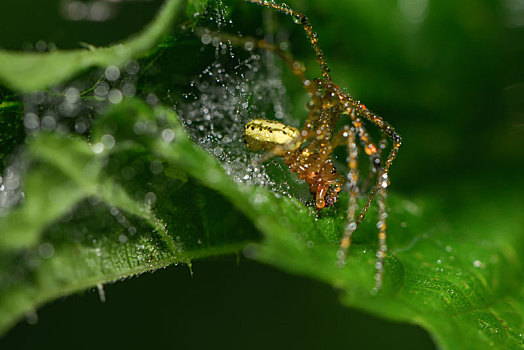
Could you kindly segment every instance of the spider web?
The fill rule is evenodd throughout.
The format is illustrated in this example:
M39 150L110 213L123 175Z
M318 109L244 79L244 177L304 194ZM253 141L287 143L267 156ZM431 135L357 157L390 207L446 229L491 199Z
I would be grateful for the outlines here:
M282 81L282 67L270 52L255 50L251 47L238 47L220 33L233 31L233 22L222 19L219 9L210 9L204 17L215 19L217 28L208 28L195 31L202 42L202 50L212 50L215 60L189 83L188 91L184 96L184 102L177 104L177 111L187 130L197 143L218 159L226 172L235 182L266 186L278 193L289 195L290 187L287 181L274 181L267 168L285 168L282 162L272 161L265 164L256 163L262 155L248 151L244 144L242 136L244 125L253 118L279 119L288 124L294 124L287 112L289 104L285 86Z

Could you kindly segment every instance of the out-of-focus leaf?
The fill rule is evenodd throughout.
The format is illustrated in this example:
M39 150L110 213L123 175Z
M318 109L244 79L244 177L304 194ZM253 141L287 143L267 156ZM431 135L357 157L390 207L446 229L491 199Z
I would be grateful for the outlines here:
M37 91L69 79L76 74L88 68L95 66L102 67L112 65L120 66L132 59L154 48L156 44L162 40L164 35L169 31L181 7L185 5L185 0L167 0L164 6L153 22L141 32L123 42L107 47L72 50L58 50L46 53L28 52L15 52L0 50L0 82L13 89L22 92ZM192 8L201 8L207 1L192 1Z
M42 133L30 141L28 150L22 159L28 166L23 186L25 197L21 204L0 219L0 311L0 328L3 332L24 314L33 310L46 301L80 290L176 263L190 264L191 259L205 256L237 252L248 242L256 238L256 232L245 218L220 196L187 177L185 170L154 155L158 143L163 143L161 133L164 129L175 132L174 137L188 143L182 129L164 118L164 112L156 114L148 106L140 103L126 102L108 112L108 118L100 118L94 130L95 143L90 144L78 138ZM110 150L103 147L108 126L119 143ZM141 137L134 137L133 126L136 122L148 126L150 131ZM164 170L151 170L150 165L161 160L164 164ZM124 128L116 131L115 123Z

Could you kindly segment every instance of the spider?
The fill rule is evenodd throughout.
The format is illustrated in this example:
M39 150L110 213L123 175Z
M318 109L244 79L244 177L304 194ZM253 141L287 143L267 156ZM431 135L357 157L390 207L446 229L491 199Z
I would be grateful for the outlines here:
M311 80L306 77L303 65L294 60L292 56L275 45L261 39L253 43L258 48L268 50L278 55L299 79L311 98L307 105L309 110L305 123L300 130L275 121L255 119L247 123L244 128L244 139L249 150L266 150L263 161L275 156L282 157L292 172L296 172L299 179L305 180L314 199L317 210L334 205L337 201L345 180L337 171L332 162L331 155L337 146L346 146L348 150L347 158L349 169L346 179L349 190L349 202L346 223L337 254L337 264L342 267L345 263L353 234L365 216L374 198L378 197L379 217L377 225L379 246L376 257L375 291L381 290L384 271L384 261L387 249L386 240L386 208L385 203L386 189L389 185L388 173L401 145L401 137L388 122L371 111L363 104L344 92L334 83L322 52L318 44L318 36L313 30L308 18L303 14L292 9L284 3L280 4L263 0L246 0L246 1L277 10L293 17L296 23L302 24L315 52L317 61L321 69L322 77ZM358 160L359 149L357 142L370 160L376 177L365 204L356 216L359 177ZM382 136L378 149L373 143L363 123L369 123L378 127ZM389 154L383 163L380 151L385 148L388 136L392 143ZM334 130L339 118L346 118L347 124L338 131Z

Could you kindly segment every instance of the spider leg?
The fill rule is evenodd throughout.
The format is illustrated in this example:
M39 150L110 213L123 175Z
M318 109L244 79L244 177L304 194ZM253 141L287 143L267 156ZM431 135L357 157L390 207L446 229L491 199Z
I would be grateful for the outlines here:
M275 9L291 16L297 23L301 23L315 51L317 61L320 66L323 79L314 80L315 87L304 75L302 69L298 65L294 67L295 61L278 47L260 40L257 45L273 51L283 59L301 80L304 86L311 93L313 106L302 131L302 142L311 138L311 146L319 149L324 160L332 153L333 149L345 140L348 148L349 170L348 178L350 193L347 222L341 242L341 246L338 253L339 263L344 263L351 241L351 236L365 216L374 198L378 193L379 219L377 226L379 230L379 248L377 254L375 292L381 288L384 268L384 261L387 249L386 244L386 225L385 220L387 215L385 206L386 190L389 184L389 169L396 157L402 141L400 136L389 123L370 111L363 105L341 91L333 82L322 52L318 45L318 37L305 15L290 8L285 4L277 4L271 1L261 0L245 0L259 5ZM368 198L359 214L355 219L356 200L358 193L358 151L355 140L358 137L363 145L363 149L370 159L373 171L377 176ZM334 97L342 107L339 111L350 116L352 127L349 132L340 131L329 141L333 131L329 128L336 124L336 119L330 120L323 117L331 115L338 116L335 109L330 109L333 105L327 96L327 92ZM370 141L369 136L362 122L361 117L379 128L382 133L382 138L379 144L379 149ZM384 164L382 166L381 156L386 136L392 140L392 147Z
M361 185L361 193L369 193L371 186L375 184L375 179L378 173L378 170L374 163L376 158L374 159L370 159L371 164L370 165L370 170L367 177ZM377 158L381 160L383 155L383 151L387 146L387 136L382 133L381 138L378 144L377 151Z
M282 59L282 60L300 80L307 91L313 96L317 96L317 92L314 87L312 83L304 74L305 68L303 64L295 60L292 55L284 51L277 45L270 43L263 39L256 41L256 46L261 49L267 50L274 53Z
M382 156L382 152L387 146L387 138L385 134L383 133L382 133L380 141L379 140L378 157L381 158Z
M349 164L350 170L348 175L348 179L350 188L350 201L348 211L347 223L345 229L338 254L338 264L343 265L347 256L347 252L351 243L352 234L356 230L366 213L377 192L380 193L377 200L379 208L379 219L377 225L379 230L378 237L379 244L377 255L375 281L375 292L381 289L383 280L384 270L384 260L387 252L386 237L386 223L385 221L387 216L385 203L387 182L387 173L382 168L382 164L380 156L385 145L386 139L386 135L384 131L378 148L370 141L369 136L365 128L357 114L357 109L351 106L351 98L339 91L340 94L339 99L346 108L346 112L350 117L355 130L358 130L358 137L363 145L364 151L368 156L374 170L372 173L377 173L377 178L376 183L364 207L356 220L354 214L356 210L356 199L358 188L356 183L357 177L353 183L350 176L358 176L357 169L358 155L353 135L353 144L348 139Z
M318 35L314 32L312 27L308 19L305 15L300 12L294 10L285 4L276 4L276 3L264 0L246 0L246 1L267 7L272 8L289 15L293 17L297 22L302 24L311 43L314 49L316 54L317 62L320 64L323 77L326 81L331 81L330 70L324 60L324 56L321 49L318 45Z
M341 101L345 100L344 107L348 110L356 109L358 114L363 116L367 120L379 127L383 133L389 136L393 142L392 148L376 183L372 190L368 201L357 218L357 226L362 220L366 213L380 186L388 182L388 171L397 154L401 144L401 138L399 134L395 132L394 128L381 117L372 113L363 105L354 101L353 99L343 93L339 88L335 86L334 90ZM325 61L322 51L318 45L318 36L314 31L307 17L300 12L294 10L285 4L278 4L264 0L246 0L246 1L267 7L275 9L291 16L302 24L311 43L315 51L317 60L321 68L323 78L327 83L332 82L330 74L330 70ZM377 153L376 149L371 148L372 153ZM361 130L360 126L355 125ZM368 145L373 146L369 142Z
M304 87L311 97L309 106L310 112L309 112L298 140L294 140L289 144L301 143L312 136L315 129L315 122L318 118L318 112L322 97L317 88L316 82L310 80L304 75L305 69L302 63L296 61L290 53L284 51L277 45L270 43L263 39L259 40L248 37L240 37L224 33L213 33L217 36L224 40L229 42L233 45L247 48L249 46L272 52L281 58L284 63L288 66L293 74L298 77ZM261 163L273 158L276 154L289 148L284 145L279 145L273 150L264 155L257 163Z
M281 58L290 69L293 74L299 78L303 86L312 98L311 103L313 104L306 120L305 127L297 137L286 144L276 145L273 149L268 151L259 159L254 161L252 165L254 167L276 156L287 151L293 150L295 145L300 145L311 136L313 129L313 122L316 118L316 105L320 104L320 95L312 81L306 78L305 73L305 68L302 63L295 60L292 55L284 51L277 45L270 43L263 39L259 40L248 37L240 37L224 33L217 32L212 34L236 46L248 48L249 46L272 52Z
M309 80L304 74L305 68L302 63L296 61L290 53L284 51L277 45L268 42L264 40L259 40L255 43L258 48L267 50L272 52L279 56L290 69L293 74L298 77L304 87L311 97L310 104L308 107L310 110L304 124L301 134L302 140L305 140L313 136L317 125L317 121L319 118L318 111L323 109L321 106L323 97L319 92L317 82ZM260 4L264 4L263 3L256 1L246 0ZM330 69L326 65L326 69Z
M377 200L379 208L379 219L377 225L379 230L378 237L379 243L379 247L376 255L377 259L375 267L376 268L375 281L375 286L374 291L376 292L382 288L384 272L384 263L387 251L386 238L386 220L387 216L385 200L386 198L386 188L380 187Z
M213 36L218 38L231 44L238 47L243 47L247 50L251 50L255 47L271 52L279 56L282 60L300 80L302 83L304 88L314 97L318 95L317 91L313 83L304 75L305 69L304 65L298 61L290 54L281 49L279 46L262 39L259 40L251 37L240 37L226 33L218 32L212 32ZM208 33L201 30L196 33Z
M375 293L382 288L384 272L384 263L387 251L386 236L386 221L387 215L385 202L386 194L386 186L380 186L378 190L378 195L377 202L379 209L377 227L379 231L378 234L378 249L376 254L375 271L375 284L374 291ZM378 150L370 141L363 125L362 127L361 138L364 145L372 166L372 172L369 174L377 174L376 182L379 184L384 173L382 172L381 149L385 141L385 136L383 133ZM368 200L366 204L368 207L373 199L374 194L370 193ZM357 225L361 222L357 221Z
M371 112L362 104L357 104L355 107L359 115L361 115L367 120L380 128L385 135L390 137L393 141L391 149L384 166L377 174L377 179L375 184L366 203L360 213L357 219L357 225L361 222L370 206L372 201L379 190L387 188L389 184L389 169L397 155L402 142L400 135L396 132L392 126L381 117ZM372 153L379 153L377 151Z
M372 113L363 105L355 101L350 97L345 94L334 84L333 90L338 96L344 107L350 114L355 108L358 115L362 115L367 120L381 129L383 133L391 138L393 142L391 150L381 173L377 174L378 178L371 192L368 200L357 218L357 226L361 222L365 215L380 186L387 185L388 181L388 171L397 154L401 144L401 138L399 134L395 132L394 128L380 117ZM302 24L311 43L315 51L317 62L319 63L324 81L328 83L332 82L330 74L330 70L325 61L322 51L318 45L318 36L313 30L308 18L303 14L290 8L285 4L278 4L264 0L246 0L246 1L267 7L275 9L291 16ZM362 131L363 129L360 122L353 121L353 125L359 129L360 138L365 135ZM366 143L370 148L365 148L366 153L376 153L377 151L371 143Z
M355 136L356 132L354 127L350 128L347 126L334 138L335 142L341 136L345 139L348 150L348 159L349 171L347 175L347 178L349 190L349 199L346 223L343 236L340 242L340 247L337 253L338 260L337 265L342 266L344 265L347 257L347 253L351 244L351 238L357 227L355 220L355 213L357 209L358 184L358 148L356 144Z
M383 281L384 269L384 260L387 252L386 237L386 220L387 216L386 205L386 187L380 187L377 200L379 208L379 219L377 225L379 232L378 236L379 240L379 249L377 253L377 257L376 268L377 272L375 276L375 292L381 289ZM387 141L386 136L383 132L379 143L378 154L379 159L381 159L382 151L387 147ZM378 169L376 169L375 173L380 174Z
M386 196L386 189L389 183L388 171L397 154L401 144L401 139L400 135L396 133L391 125L378 116L372 113L364 106L358 103L355 109L367 120L376 125L381 129L383 135L379 145L379 151L372 147L372 152L368 153L377 174L377 178L374 186L370 193L367 201L360 213L356 221L357 227L363 219L375 196L378 192L379 219L377 225L379 232L378 236L379 244L379 248L377 252L375 283L374 291L376 292L382 288L384 269L384 262L387 250L386 239L386 221L387 215L385 202ZM382 169L380 156L382 148L385 148L386 136L389 136L393 141L393 145L383 168Z

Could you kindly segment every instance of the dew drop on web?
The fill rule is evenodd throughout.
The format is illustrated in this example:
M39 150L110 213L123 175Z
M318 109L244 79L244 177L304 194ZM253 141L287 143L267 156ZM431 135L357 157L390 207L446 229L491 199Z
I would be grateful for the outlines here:
M281 119L289 123L287 111L288 105L286 90L281 79L282 63L270 53L254 49L252 41L236 47L220 33L235 33L236 31L231 21L224 19L224 14L216 9L211 9L207 15L214 20L215 28L207 28L198 36L204 49L214 54L214 61L202 70L202 72L189 83L182 103L177 104L176 109L188 132L197 143L218 159L226 172L235 182L266 186L284 195L289 192L289 186L281 181L274 181L266 174L266 164L254 166L256 160L260 158L260 154L249 152L245 147L242 136L244 125L253 118Z

